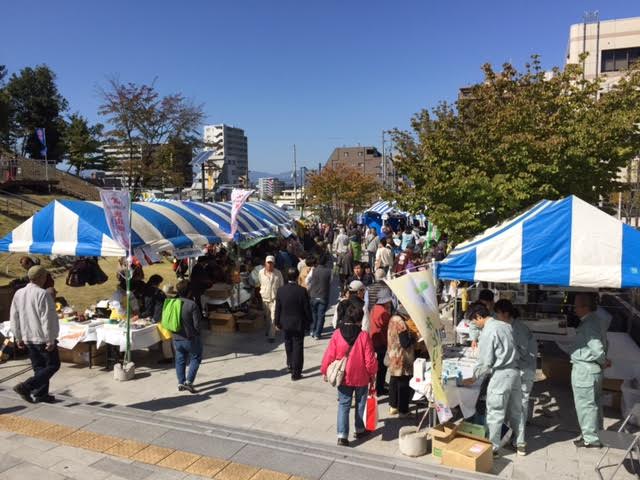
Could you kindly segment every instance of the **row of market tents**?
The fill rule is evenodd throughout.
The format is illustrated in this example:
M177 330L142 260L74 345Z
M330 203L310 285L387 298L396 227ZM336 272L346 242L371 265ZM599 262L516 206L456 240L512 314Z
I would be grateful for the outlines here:
M543 200L516 217L483 233L470 241L458 245L436 269L437 278L473 282L478 281L600 288L623 288L640 286L640 232L576 197L571 196L557 201ZM125 256L125 251L111 239L101 202L60 200L52 202L0 240L0 252L20 252L46 255L101 256ZM134 202L132 206L132 241L134 249L147 248L154 252L172 252L228 240L231 232L231 202L211 203L163 200L151 202ZM238 229L233 239L241 243L276 235L289 236L292 220L285 211L268 202L257 201L245 203L238 214ZM377 205L375 214L394 205Z
M58 200L52 202L0 240L0 252L17 252L46 255L97 256L126 256L125 251L112 239L101 202ZM231 202L208 203L188 201L163 200L148 202L133 202L132 207L132 247L135 251L141 249L149 253L174 252L229 240L231 232ZM238 228L233 239L240 243L281 234L287 236L292 225L292 220L285 211L268 202L258 201L245 203L238 215Z

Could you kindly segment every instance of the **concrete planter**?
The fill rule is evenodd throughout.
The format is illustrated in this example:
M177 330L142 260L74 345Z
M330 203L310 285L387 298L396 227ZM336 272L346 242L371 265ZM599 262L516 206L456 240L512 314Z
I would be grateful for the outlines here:
M128 381L134 379L135 375L135 365L132 361L124 365L121 363L117 363L114 367L114 379L118 381Z

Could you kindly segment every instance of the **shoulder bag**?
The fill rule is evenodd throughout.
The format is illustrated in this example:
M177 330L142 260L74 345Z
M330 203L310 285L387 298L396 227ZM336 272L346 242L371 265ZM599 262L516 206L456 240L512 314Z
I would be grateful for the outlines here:
M327 368L327 380L330 385L334 387L337 387L341 385L343 381L345 376L348 357L353 347L353 345L349 347L347 352L343 358L334 360Z

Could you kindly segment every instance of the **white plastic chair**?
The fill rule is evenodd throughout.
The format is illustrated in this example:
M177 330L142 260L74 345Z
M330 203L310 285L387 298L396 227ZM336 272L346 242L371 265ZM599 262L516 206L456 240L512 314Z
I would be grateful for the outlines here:
M618 431L599 430L598 434L600 441L606 448L595 467L595 470L601 479L604 480L601 469L615 466L615 469L609 478L609 480L613 479L615 475L628 456L630 458L633 470L637 474L632 451L635 450L640 461L640 433L632 434L623 430L633 416L637 422L640 422L640 403L636 403ZM618 464L600 465L611 448L625 451L625 454Z

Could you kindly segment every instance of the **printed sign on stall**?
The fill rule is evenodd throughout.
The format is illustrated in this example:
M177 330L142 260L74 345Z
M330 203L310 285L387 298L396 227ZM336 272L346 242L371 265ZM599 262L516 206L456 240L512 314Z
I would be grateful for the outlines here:
M386 282L400 302L406 309L422 336L428 349L432 365L432 383L435 400L443 409L447 409L447 399L441 382L443 353L442 348L442 340L440 335L441 325L436 293L436 287L431 270L420 270L422 271L411 272Z

